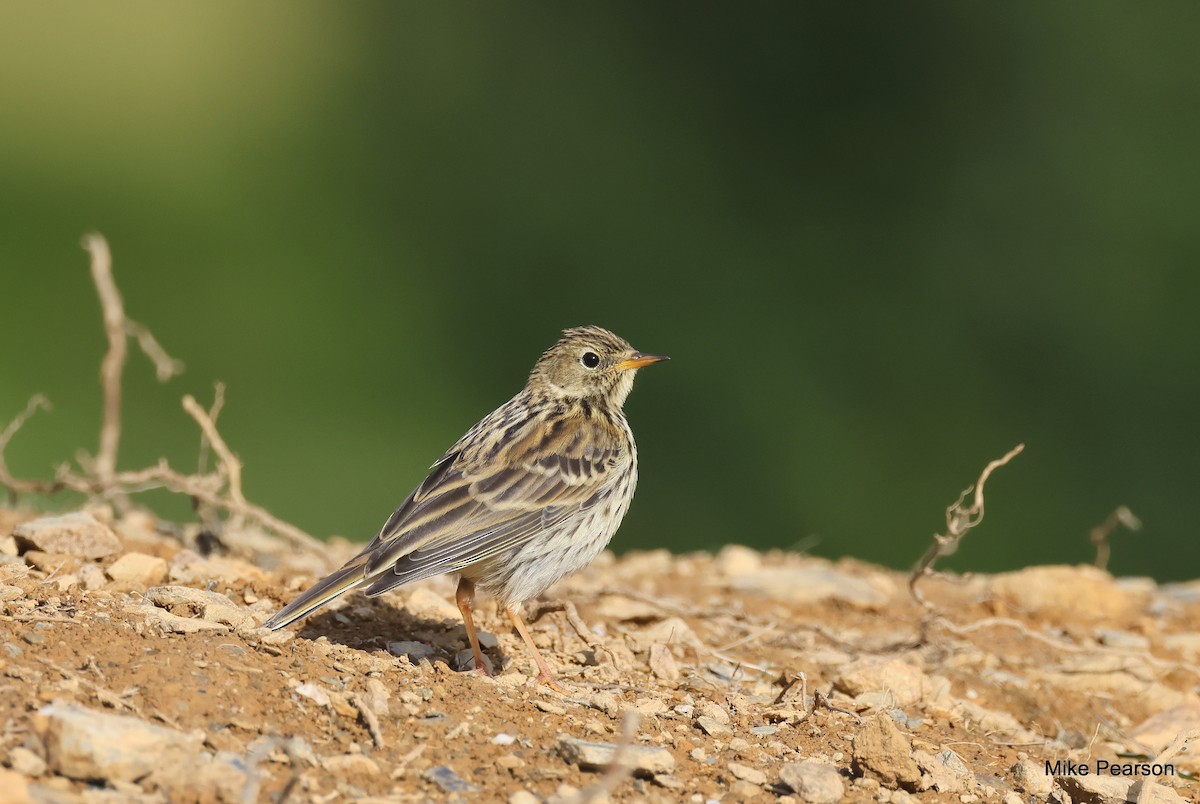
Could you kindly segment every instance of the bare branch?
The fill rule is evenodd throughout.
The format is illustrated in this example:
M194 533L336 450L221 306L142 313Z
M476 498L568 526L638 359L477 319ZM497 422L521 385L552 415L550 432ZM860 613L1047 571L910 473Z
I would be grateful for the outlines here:
M217 382L214 386L214 400L208 412L208 417L215 427L216 423L225 401L224 397L225 387L223 383ZM207 461L210 443L202 431L200 443L197 473L202 474L207 473Z
M1090 532L1090 540L1096 549L1095 566L1106 571L1111 554L1110 535L1121 525L1131 532L1135 532L1141 529L1142 523L1127 506L1122 505L1117 508L1099 525Z
M326 544L293 525L277 518L261 507L245 501L235 502L221 491L226 482L224 476L218 473L203 475L185 475L171 469L166 459L161 459L157 465L139 470L118 472L108 484L93 476L75 474L67 463L59 467L53 490L64 488L94 497L109 498L118 495L137 493L159 488L185 495L213 508L254 521L292 543L323 555L327 550Z
M1179 732L1172 742L1157 756L1150 762L1151 766L1165 764L1179 754L1186 750L1189 742L1193 740L1200 740L1200 729L1195 728ZM1147 804L1155 798L1155 791L1156 783L1147 778L1142 781L1142 787L1137 799L1137 804Z
M185 366L183 362L169 355L150 331L143 325L131 319L125 319L124 330L127 336L135 339L146 356L154 364L158 381L164 383L168 381L173 377L183 373Z
M974 485L968 486L946 510L947 530L945 534L935 534L933 544L914 568L909 580L910 593L915 600L927 609L933 608L919 592L916 585L920 578L933 573L933 566L938 558L954 554L966 532L980 524L984 516L984 485L995 469L1005 465L1024 450L1024 444L1019 444L1003 456L988 463ZM973 493L972 505L964 507L963 502Z
M208 414L191 395L184 395L182 402L183 407L199 425L206 439L212 446L221 462L221 470L227 479L230 497L234 506L246 506L246 501L242 491L241 476L242 464L225 443Z
M635 710L627 709L623 716L620 737L617 743L611 760L601 778L595 783L580 790L572 800L576 804L583 804L600 799L606 799L632 771L631 764L628 760L629 750L637 736L639 716Z
M104 396L103 418L98 452L95 457L94 471L101 481L110 484L115 470L120 434L121 378L127 352L125 317L122 298L114 282L111 266L111 253L106 239L97 232L84 236L83 246L91 255L91 272L101 304L108 348L101 366L101 378Z
M91 272L101 304L109 347L102 362L101 377L104 395L104 410L98 454L93 458L80 451L76 457L81 471L77 472L68 464L60 465L52 482L18 480L11 475L4 460L4 450L13 436L37 409L50 407L42 395L35 396L22 413L0 431L0 484L12 493L27 492L53 493L63 489L125 503L129 494L160 488L189 496L198 503L257 523L291 543L325 555L326 545L300 529L271 515L267 510L246 501L242 488L242 465L217 430L215 423L224 401L224 386L217 383L213 407L207 412L189 395L181 400L184 408L202 430L200 472L187 476L171 469L164 457L157 465L139 470L117 472L116 463L120 434L121 378L127 353L126 337L133 337L155 365L159 380L165 380L182 370L182 363L169 356L146 327L126 318L122 300L113 277L110 251L105 237L92 233L83 239L83 246L91 254ZM206 454L210 444L221 462L213 473L205 473Z
M54 490L54 485L38 481L21 480L13 477L7 466L4 453L10 441L30 417L40 410L51 410L51 404L45 396L39 393L31 398L22 412L6 425L0 433L0 482L11 494L24 493L47 493Z

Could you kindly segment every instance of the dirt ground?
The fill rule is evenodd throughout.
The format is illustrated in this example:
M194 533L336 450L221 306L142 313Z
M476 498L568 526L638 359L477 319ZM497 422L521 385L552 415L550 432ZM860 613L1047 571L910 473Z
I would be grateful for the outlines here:
M1186 729L1200 727L1200 582L1162 586L1145 579L1118 579L1087 567L1033 568L1001 576L927 580L922 586L933 612L912 601L904 574L865 564L730 547L715 555L609 554L548 592L546 602L571 601L579 613L529 604L533 636L562 678L565 695L534 683L531 660L494 605L484 602L478 612L495 678L458 670L469 657L450 578L438 578L372 600L353 593L287 631L270 633L256 626L323 572L353 553L353 545L335 541L324 555L309 553L257 531L230 529L218 538L138 512L119 518L103 507L79 517L53 539L12 537L45 513L0 509L0 801L585 801L1005 801L1109 801L1146 793L1146 801L1194 800L1197 749L1173 757L1174 773L1123 778L1096 772L1096 762L1148 763ZM1115 781L1117 793L1089 791L1088 784ZM1092 765L1090 777L1067 769L1067 761ZM91 727L92 713L122 718Z

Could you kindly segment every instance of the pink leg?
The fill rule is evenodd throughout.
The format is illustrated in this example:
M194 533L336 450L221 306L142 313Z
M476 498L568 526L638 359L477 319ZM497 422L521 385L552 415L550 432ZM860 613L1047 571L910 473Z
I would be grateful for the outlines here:
M475 672L485 676L491 675L485 662L473 620L475 587L473 583L465 578L460 578L456 593L456 601L463 618L466 632L473 653L475 664Z
M539 673L537 681L545 684L558 692L565 694L565 692L557 682L556 678L538 649L534 643L520 612L520 604L511 604L506 607L506 611L510 619L532 654L538 667Z

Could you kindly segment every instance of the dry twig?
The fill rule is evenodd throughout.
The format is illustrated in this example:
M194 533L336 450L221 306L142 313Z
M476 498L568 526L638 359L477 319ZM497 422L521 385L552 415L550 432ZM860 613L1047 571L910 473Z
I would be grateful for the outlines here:
M1185 731L1181 731L1167 747L1150 762L1151 766L1164 764L1187 749L1188 743L1193 740L1200 740L1200 729L1192 729ZM1155 782L1147 778L1142 781L1142 786L1137 799L1137 804L1148 804L1154 797Z
M39 481L22 480L13 477L7 466L4 455L9 442L29 418L39 410L51 410L51 405L44 395L36 394L30 399L22 413L19 414L0 431L0 485L4 486L10 494L33 492L44 493L51 490L48 485Z
M984 516L984 485L991 474L1023 451L1025 444L1019 444L1003 456L987 464L976 483L966 488L955 502L946 509L947 530L945 534L934 534L934 542L913 570L909 582L910 593L915 600L927 609L933 608L919 592L916 585L921 578L934 572L933 566L938 558L954 554L966 532L980 524ZM972 505L964 507L963 503L974 491Z
M350 696L350 701L358 711L376 747L381 750L385 748L385 741L379 720L376 714L370 707L360 694L354 694Z
M639 722L639 715L635 710L626 709L623 716L620 737L616 745L613 756L604 773L597 782L580 790L573 800L573 804L584 804L599 799L604 799L612 793L623 780L629 776L632 770L628 757L632 744L636 738Z
M1127 506L1122 505L1117 508L1099 525L1092 529L1090 536L1090 540L1097 550L1094 564L1098 569L1107 570L1108 565L1111 554L1110 536L1120 525L1130 531L1135 532L1141 529L1142 523Z
M127 348L123 301L114 281L111 268L111 253L107 242L101 235L93 233L84 237L83 246L91 256L91 273L100 299L108 348L101 365L101 380L104 394L103 417L98 450L94 460L93 470L98 480L103 484L111 486L116 464L120 433L121 378L126 358Z
M237 517L254 521L294 544L322 554L326 545L300 529L277 518L245 499L242 487L242 465L217 431L215 420L224 402L224 388L218 383L213 407L207 412L190 395L183 398L183 408L195 420L202 433L200 472L188 476L171 469L164 457L155 466L133 471L118 471L116 466L120 435L121 378L127 354L126 338L133 337L155 366L158 378L163 382L182 371L182 363L169 356L147 328L126 316L122 299L113 277L111 255L106 239L97 233L86 236L82 243L91 256L91 272L101 304L109 347L101 365L104 407L99 446L96 457L79 456L80 473L64 462L58 469L53 482L22 480L12 477L3 458L8 442L37 408L49 408L49 404L42 395L35 396L21 413L0 432L0 483L12 493L25 492L53 493L64 489L121 503L129 494L160 488L192 497L194 501ZM211 474L204 471L209 444L221 462Z

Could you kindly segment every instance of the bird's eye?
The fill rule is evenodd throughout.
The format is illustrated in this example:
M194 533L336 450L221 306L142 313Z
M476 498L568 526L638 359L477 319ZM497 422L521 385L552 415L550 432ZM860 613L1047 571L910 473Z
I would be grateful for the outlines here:
M600 364L600 358L595 352L588 351L583 354L580 361L583 366L589 369L594 369Z

